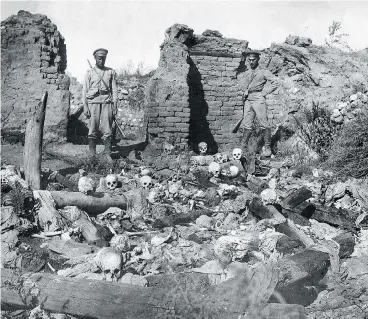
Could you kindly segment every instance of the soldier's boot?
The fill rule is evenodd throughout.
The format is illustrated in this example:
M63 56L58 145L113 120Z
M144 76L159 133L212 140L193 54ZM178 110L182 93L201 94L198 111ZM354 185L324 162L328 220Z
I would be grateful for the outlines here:
M90 157L94 158L96 155L96 139L90 138L88 139L89 143L89 153Z
M103 154L106 159L108 163L113 163L113 159L111 157L111 137L110 137L103 139L104 145L104 149Z
M266 128L264 131L264 148L262 152L262 156L265 157L269 157L272 155L271 146L271 128Z

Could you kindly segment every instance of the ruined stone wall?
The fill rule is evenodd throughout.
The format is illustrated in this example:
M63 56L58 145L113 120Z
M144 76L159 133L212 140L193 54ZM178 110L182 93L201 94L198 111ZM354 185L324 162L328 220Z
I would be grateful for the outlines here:
M2 138L24 135L27 120L31 109L37 106L46 90L49 94L47 106L44 133L44 140L48 142L65 140L69 106L69 87L70 81L68 76L64 74L67 62L66 55L66 47L64 39L55 26L45 15L31 13L24 11L19 11L18 15L13 15L1 23L1 47L2 51L1 62L2 86L1 90L2 114Z
M233 148L239 139L239 133L235 134L231 133L232 128L242 115L242 94L238 87L238 75L245 70L244 62L241 57L241 53L247 48L249 42L233 39L223 38L209 33L209 36L195 36L193 43L190 47L190 60L189 58L190 70L188 80L190 89L189 96L191 115L189 140L195 147L200 141L206 141L211 152Z
M206 30L202 35L194 35L193 30L183 25L174 25L166 31L166 39L162 47L160 63L164 59L171 59L173 63L170 69L159 67L155 75L156 90L151 90L147 96L148 132L157 136L166 138L171 134L180 134L180 142L195 149L199 142L204 141L208 144L211 153L228 150L237 145L240 137L240 133L231 133L232 129L243 114L242 92L238 88L239 80L246 69L246 65L242 54L248 49L248 41L227 38L223 38L219 32ZM278 121L283 117L279 99L273 94L268 97L268 113L271 124ZM171 91L166 94L165 99L158 100L156 91L162 89L159 84L161 77L168 79L167 88ZM175 86L178 80L184 82L184 77L186 82L186 89L181 91L181 97L173 100L171 95L176 93ZM172 57L172 50L174 46L183 53L180 62ZM182 70L178 77L178 67Z
M174 135L176 143L182 148L185 148L188 144L190 115L189 100L189 88L187 80L189 69L188 59L189 59L188 49L186 45L176 40L170 40L163 45L158 68L147 84L146 95L146 110L148 126L148 133L154 137L163 138L168 138ZM184 36L183 43L187 34L178 33L179 37Z

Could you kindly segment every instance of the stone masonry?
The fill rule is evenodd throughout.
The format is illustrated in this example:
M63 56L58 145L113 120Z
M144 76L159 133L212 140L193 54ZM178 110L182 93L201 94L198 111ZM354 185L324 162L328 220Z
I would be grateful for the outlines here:
M147 103L148 131L150 136L166 139L174 134L182 149L188 146L196 149L198 142L205 141L208 145L211 153L228 150L237 145L240 138L240 133L231 133L232 128L242 116L243 108L242 93L238 88L238 83L246 67L243 53L248 49L248 41L225 38L218 32L207 30L201 35L194 35L193 30L184 25L175 24L166 31L166 38L161 48L161 55L158 69L148 84L146 95ZM277 116L278 110L270 97L269 117L272 123Z
M24 11L19 11L17 15L13 15L1 23L1 43L2 101L2 138L13 136L24 136L26 125L30 112L41 101L43 93L47 90L49 94L47 106L44 133L44 140L48 142L59 142L66 139L66 128L68 119L69 101L69 87L70 81L68 76L64 74L67 62L65 41L55 25L44 15L31 13Z

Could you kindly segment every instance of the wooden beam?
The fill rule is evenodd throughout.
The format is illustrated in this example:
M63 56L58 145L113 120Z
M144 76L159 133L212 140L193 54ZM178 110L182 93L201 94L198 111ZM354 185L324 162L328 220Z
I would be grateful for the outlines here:
M187 318L195 316L217 318L237 318L245 311L248 306L266 303L272 293L277 282L277 271L273 267L263 266L228 280L220 284L196 290L183 290L179 284L162 288L142 287L113 282L63 277L45 273L19 275L8 269L2 269L1 276L1 287L2 305L11 306L15 308L31 308L41 304L44 310L60 313L65 313L71 315L105 319L144 318L154 318L173 317Z
M101 193L96 193L91 196L89 196L79 192L52 191L50 193L54 200L57 208L61 208L67 206L76 206L85 211L92 216L105 212L108 208L113 207L117 207L123 209L127 209L127 200L126 196L122 195L112 197L108 197Z
M43 95L42 100L32 113L27 123L25 135L25 140L23 156L24 163L25 179L32 188L36 190L41 190L41 167L42 153L43 131L45 116L48 94L47 90Z
M190 56L206 56L221 57L238 58L242 58L243 56L242 54L226 52L218 52L202 51L198 51L190 50L189 52Z

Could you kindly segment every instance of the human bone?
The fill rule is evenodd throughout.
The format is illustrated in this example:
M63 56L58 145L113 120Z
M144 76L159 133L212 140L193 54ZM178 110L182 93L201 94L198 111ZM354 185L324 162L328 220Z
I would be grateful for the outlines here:
M173 145L166 142L165 141L164 148L164 153L168 155L173 154L174 150L174 146Z
M266 204L271 204L276 202L277 198L277 194L275 190L276 189L268 188L262 191L260 195L265 205Z
M118 183L118 177L114 174L111 174L107 175L105 179L106 185L110 190L114 190L117 187Z
M147 189L151 187L152 185L152 181L151 177L147 176L142 176L140 179L140 183L143 188Z
M99 268L103 271L104 275L106 281L117 281L121 274L122 262L123 262L121 253L117 250L113 248L109 247L104 247L97 253L96 258L96 263Z
M236 166L230 166L229 171L230 172L229 176L234 178L238 176L239 172L239 168Z
M198 144L198 148L200 155L206 155L208 148L207 143L205 142L201 142Z
M217 153L215 156L215 161L220 164L223 163L223 157L222 153Z
M91 193L95 190L95 186L96 186L92 178L86 176L86 171L82 169L79 170L80 177L78 183L78 188L79 192L81 192L87 195Z
M143 176L150 176L152 173L150 169L150 168L142 166L141 168L140 166L140 175Z
M130 250L130 246L129 237L125 234L116 234L111 238L110 243L111 248L117 249L117 250L125 252Z
M240 160L242 156L242 150L239 148L235 148L232 153L233 159L238 160Z
M219 176L221 172L221 168L219 164L215 162L211 162L213 163L210 163L208 169L211 174L215 177L219 177Z
M193 165L197 165L202 166L209 165L212 161L213 163L214 159L212 155L195 155L197 156L192 156L190 160L192 166Z

